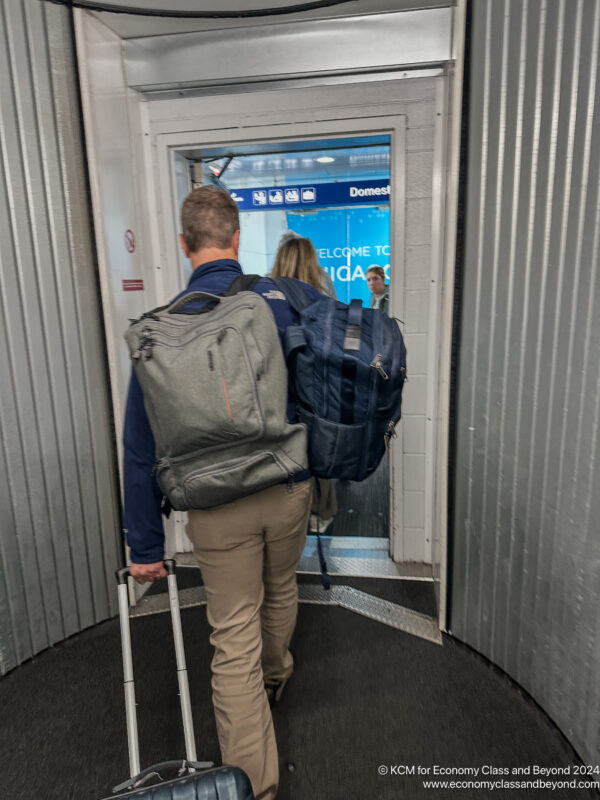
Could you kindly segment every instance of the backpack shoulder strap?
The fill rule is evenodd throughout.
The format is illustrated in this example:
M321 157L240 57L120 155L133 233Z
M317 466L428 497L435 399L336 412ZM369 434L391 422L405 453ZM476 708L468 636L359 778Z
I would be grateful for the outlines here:
M296 312L300 313L313 302L302 287L299 281L293 278L285 277L269 277L285 296L288 303Z
M348 310L347 323L343 347L344 350L352 350L359 351L361 343L363 309L361 300L353 299L350 303Z
M227 297L232 296L243 291L252 291L262 276L258 275L248 275L242 274L236 278L225 292L222 292L220 296Z

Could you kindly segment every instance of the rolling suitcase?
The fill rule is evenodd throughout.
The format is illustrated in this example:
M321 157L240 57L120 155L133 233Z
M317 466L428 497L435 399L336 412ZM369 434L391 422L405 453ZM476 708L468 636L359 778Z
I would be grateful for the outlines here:
M129 616L129 608L127 580L130 570L126 568L117 571L118 593L123 657L125 698L130 770L131 777L113 789L113 794L103 800L116 800L120 798L136 800L255 800L248 776L240 768L228 766L215 768L212 762L197 762L187 673L175 570L175 560L165 560L165 566L168 572L168 589L173 629L186 753L186 760L162 762L140 772L139 749ZM170 772L178 768L178 777L164 781L162 774Z

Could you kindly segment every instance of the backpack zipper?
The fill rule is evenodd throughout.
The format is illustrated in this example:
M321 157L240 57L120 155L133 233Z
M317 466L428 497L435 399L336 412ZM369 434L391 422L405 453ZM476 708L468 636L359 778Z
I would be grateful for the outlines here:
M149 327L143 327L137 349L131 353L131 359L136 360L142 357L146 360L150 359L152 356L152 349L156 343L151 337L152 331Z
M388 451L389 449L391 439L396 437L397 435L395 428L395 424L392 419L388 424L388 425L384 433L384 440L385 450Z
M379 353L375 355L375 356L370 365L372 367L376 369L384 380L389 380L389 376L385 371L383 365L383 354Z

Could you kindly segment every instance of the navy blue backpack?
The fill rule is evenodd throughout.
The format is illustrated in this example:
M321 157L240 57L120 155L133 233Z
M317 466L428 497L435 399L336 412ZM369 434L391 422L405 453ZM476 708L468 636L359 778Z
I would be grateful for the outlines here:
M361 481L374 472L382 458L401 414L401 396L406 374L406 348L397 322L379 310L363 308L360 300L353 300L347 305L324 295L316 300L308 296L299 282L289 278L272 278L289 303L300 314L300 325L288 327L283 340L292 393L298 405L299 421L307 425L309 466L315 477Z

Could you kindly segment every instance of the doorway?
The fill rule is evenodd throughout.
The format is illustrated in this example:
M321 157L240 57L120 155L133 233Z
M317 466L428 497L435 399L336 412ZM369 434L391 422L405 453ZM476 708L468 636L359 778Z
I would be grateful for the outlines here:
M389 264L391 313L400 320L408 349L408 379L403 398L403 418L389 456L388 502L380 503L381 492L369 492L367 483L353 486L359 494L342 498L344 511L336 517L337 528L328 539L330 571L343 575L370 575L432 581L445 543L436 540L438 523L435 501L437 473L442 467L436 455L439 412L437 408L438 359L441 312L439 291L442 260L444 165L445 84L442 77L432 75L412 79L370 82L360 85L299 87L187 98L185 105L176 99L154 99L144 106L148 136L144 174L149 177L150 219L156 221L151 230L157 267L154 276L158 304L179 292L188 280L177 246L179 206L183 197L180 174L187 175L185 191L212 165L215 177L227 184L236 173L229 158L282 159L292 152L299 159L305 149L340 147L359 152L357 144L389 147L389 202L347 204L325 210L346 218L362 205L366 227L372 228L374 211L389 218ZM258 181L258 167L242 184L228 186L243 199L245 189L264 192L257 200L269 203L269 189L279 207L280 189L320 188L312 176L308 185L296 174L282 181L263 164L264 180ZM263 268L267 270L282 228L295 224L300 232L314 237L320 216L291 202L284 221L278 222L273 244L262 234ZM173 515L166 528L169 551L179 554L189 551L183 515ZM320 254L323 266L335 267L334 280L347 287L351 264L330 262L327 257L338 255L324 244ZM361 267L387 253L382 243L380 253L356 256ZM354 531L361 530L360 513L364 514L362 529L370 535L352 535L349 519L359 520ZM302 567L318 570L315 547ZM258 228L261 212L241 207L242 214L253 215ZM337 187L346 182L343 174L332 181ZM190 171L189 161L200 164Z
M228 191L239 206L241 234L239 260L246 273L265 275L271 273L279 244L284 238L293 235L309 238L314 246L322 271L322 290L346 303L358 298L368 308L372 295L366 282L369 267L379 266L385 271L388 294L392 285L390 231L390 134L283 142L268 142L199 148L176 154L175 160L179 208L191 186L216 185ZM390 540L390 479L389 458L387 452L376 472L360 484L347 481L323 482L322 487L324 500L320 515L311 516L311 530L335 537L366 537Z

